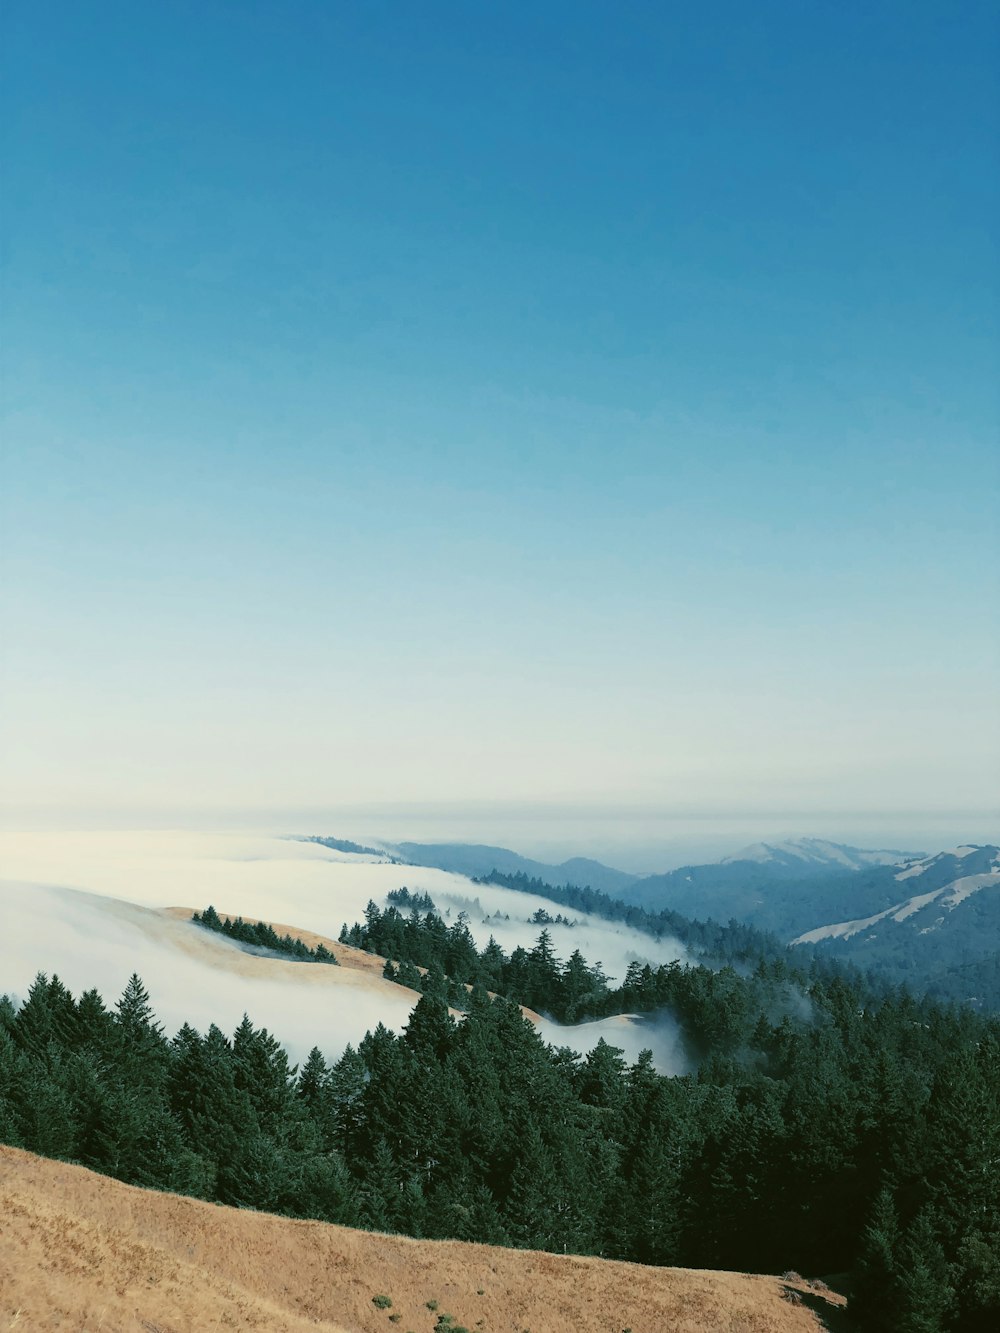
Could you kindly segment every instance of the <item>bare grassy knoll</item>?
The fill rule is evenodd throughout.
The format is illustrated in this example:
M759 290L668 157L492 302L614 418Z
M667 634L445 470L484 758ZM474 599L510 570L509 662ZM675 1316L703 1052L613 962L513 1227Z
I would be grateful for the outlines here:
M789 1283L773 1277L668 1269L451 1242L417 1241L244 1211L134 1188L78 1168L0 1145L0 1331L63 1330L67 1333L202 1333L233 1329L275 1333L325 1330L329 1333L432 1333L445 1313L471 1333L623 1333L811 1333L833 1325L839 1308L802 1284L803 1296L792 1302ZM391 1305L372 1303L375 1296L389 1297Z
M304 928L253 916L242 916L248 925L269 925L279 936L297 938L311 950L322 944L332 953L341 967L363 973L378 987L390 986L408 992L414 1005L420 997L419 993L396 982L387 981L382 977L386 959L382 956L343 944L329 937ZM182 921L190 921L197 909L176 906L161 909L159 915ZM269 957L259 960L266 964L277 963L284 968L301 968L301 962ZM541 1023L541 1015L521 1004L521 1011L531 1022ZM220 917L236 918L240 913L217 909ZM327 974L322 980L336 983L338 973ZM184 943L188 950L194 947L190 940ZM302 977L304 973L300 972L284 974ZM427 969L419 966L417 970L424 974ZM229 966L239 966L231 961ZM241 957L256 957L254 954ZM465 986L469 992L472 986Z
M309 948L314 949L321 943L333 954L341 966L369 973L381 980L386 959L340 943L332 938L301 927L231 911L217 909L221 918L229 917L234 919L239 915L248 925L263 924L270 925L279 936L288 936L299 939ZM162 915L178 920L189 921L197 909L177 906L161 909ZM288 960L287 965L295 967L301 965L294 960ZM415 999L420 997L414 992Z

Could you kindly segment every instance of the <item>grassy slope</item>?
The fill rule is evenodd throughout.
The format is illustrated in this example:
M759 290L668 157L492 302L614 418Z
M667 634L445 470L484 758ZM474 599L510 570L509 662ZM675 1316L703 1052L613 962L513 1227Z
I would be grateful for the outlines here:
M382 956L366 952L304 928L253 916L244 916L243 920L251 925L260 923L270 925L278 935L300 939L308 948L315 949L321 942L335 957L340 967L364 973L380 987L393 987L407 993L415 1006L420 997L420 993L398 983L385 980L382 975L387 960ZM162 914L180 920L190 920L197 909L179 906L162 909ZM265 963L275 962L283 966L301 969L302 963L294 959L272 958L263 959ZM521 1004L521 1012L533 1023L541 1023L541 1015ZM241 913L219 910L219 916L235 919ZM325 980L335 981L338 973L331 973ZM303 974L299 971L290 975L301 978ZM419 966L418 971L425 973L427 969Z
M270 925L280 937L286 935L299 939L308 947L314 949L320 942L335 956L340 966L367 972L380 979L386 959L340 943L332 938L301 927L227 910L217 909L220 917L235 918L242 915L245 922L250 925L261 923ZM177 906L162 909L162 914L178 920L190 920L194 912L202 909ZM279 958L274 961L287 962L296 967L302 966L299 960ZM414 1004L419 997L418 992L413 992Z
M417 1241L232 1209L130 1187L77 1167L0 1146L0 1330L64 1330L68 1333L205 1333L226 1328L291 1333L307 1330L432 1333L437 1317L425 1304L432 1300L475 1333L577 1333L581 1330L690 1333L807 1333L826 1326L809 1306L835 1319L840 1312L806 1289L802 1305L782 1298L788 1286L777 1278L667 1269L450 1242ZM382 1292L392 1297L392 1309L376 1310L371 1297Z

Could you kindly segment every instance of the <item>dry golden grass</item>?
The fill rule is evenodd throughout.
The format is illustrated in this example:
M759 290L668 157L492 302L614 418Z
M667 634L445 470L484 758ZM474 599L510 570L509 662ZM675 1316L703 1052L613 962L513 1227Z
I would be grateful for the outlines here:
M386 981L382 976L386 958L341 943L331 938L301 927L250 916L243 916L244 921L251 925L260 923L270 925L278 935L300 939L308 948L315 949L320 942L333 954L342 968L363 973L380 986L398 987L399 983ZM275 964L279 967L301 969L301 964L293 960L247 955L236 956L250 958L264 965L258 972L265 971L267 966ZM179 921L190 921L196 909L177 906L161 909L160 914ZM522 1004L521 1011L531 1022L541 1022L541 1016ZM237 918L242 913L217 909L220 917ZM400 988L412 996L413 1005L420 999L419 993L407 987ZM337 973L325 975L325 981L336 983ZM193 941L185 941L185 949L190 952L196 947ZM304 976L300 970L292 974L299 980ZM230 967L239 966L238 962L230 962ZM426 968L417 968L422 974Z
M253 916L246 916L239 912L217 909L220 917L235 918L242 915L245 922L251 925L260 923L270 925L280 937L288 935L299 940L313 950L320 942L334 955L341 966L371 973L381 979L386 959L340 943L330 938L307 929ZM162 914L179 920L190 920L196 909L178 906L162 909ZM294 960L290 960L292 966L299 966Z
M450 1242L417 1241L243 1211L133 1188L76 1167L0 1146L0 1331L63 1330L67 1333L203 1333L232 1329L276 1333L323 1329L330 1333L432 1333L439 1313L449 1313L472 1333L622 1333L804 1333L831 1326L806 1305L784 1299L789 1284L773 1277L667 1269ZM802 1284L806 1301L836 1318L839 1298L816 1295ZM377 1309L371 1298L384 1293L392 1299L390 1308Z

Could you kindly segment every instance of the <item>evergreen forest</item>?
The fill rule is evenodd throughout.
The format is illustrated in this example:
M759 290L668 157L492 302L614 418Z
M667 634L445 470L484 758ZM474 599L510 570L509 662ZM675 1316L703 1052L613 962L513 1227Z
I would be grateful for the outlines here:
M95 989L74 998L55 976L38 975L23 1005L0 1000L0 1140L136 1183L231 1204L373 1229L697 1267L854 1275L859 1327L897 1333L995 1329L1000 1311L1000 1023L965 1008L915 999L904 990L875 993L858 977L792 971L784 961L761 961L751 975L678 963L621 987L634 1005L646 984L698 1056L697 1072L671 1077L658 1074L647 1051L631 1066L603 1040L585 1057L546 1045L517 1005L545 975L566 996L569 970L537 947L524 963L525 993L491 997L481 976L472 983L460 1021L434 989L422 995L400 1037L381 1025L332 1062L317 1049L296 1069L276 1036L244 1019L233 1034L185 1026L171 1038L161 1030L137 975L110 1010ZM595 969L584 963L579 977L595 984Z

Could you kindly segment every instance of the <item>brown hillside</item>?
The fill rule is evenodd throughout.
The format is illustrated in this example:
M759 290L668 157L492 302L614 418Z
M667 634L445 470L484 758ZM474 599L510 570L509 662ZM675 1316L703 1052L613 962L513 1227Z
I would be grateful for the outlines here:
M362 972L375 979L379 985L400 985L395 982L385 982L382 973L387 960L382 956L343 944L329 937L304 928L235 912L217 909L219 916L234 918L243 914L243 920L249 925L268 924L279 935L301 940L308 948L315 949L320 942L334 955L341 967ZM178 920L189 921L197 909L180 906L162 908L160 914ZM541 1021L541 1015L521 1004L521 1011L529 1020L537 1024ZM280 966L297 968L301 964L277 959L265 958L264 963L278 962ZM402 986L402 990L413 997L413 1004L419 999L419 993ZM426 972L426 968L417 968L421 973Z
M269 925L281 936L287 935L299 939L308 947L314 949L320 942L334 955L341 966L372 973L380 978L386 959L343 944L331 938L307 929L232 911L217 909L221 917L235 918L241 914L246 923L252 925L260 923ZM190 920L196 909L180 906L162 909L162 914L179 920Z
M439 1314L447 1312L472 1333L619 1333L628 1328L640 1333L815 1333L837 1309L803 1285L803 1303L792 1303L788 1284L772 1277L667 1269L450 1242L417 1241L243 1211L133 1188L76 1167L0 1146L0 1330L64 1330L69 1333L205 1333L228 1329L289 1333L319 1329L331 1333L432 1333ZM376 1309L372 1296L389 1295L392 1307Z

